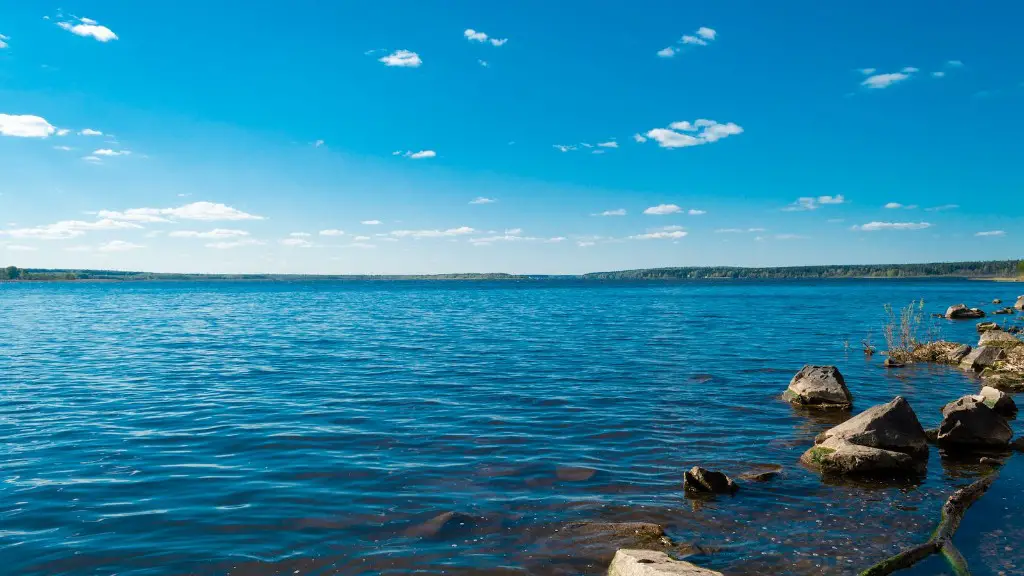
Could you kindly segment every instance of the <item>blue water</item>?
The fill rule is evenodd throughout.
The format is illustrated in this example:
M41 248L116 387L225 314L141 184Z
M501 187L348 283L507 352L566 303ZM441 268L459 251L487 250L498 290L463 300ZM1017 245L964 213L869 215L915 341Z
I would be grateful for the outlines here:
M840 420L798 413L777 397L804 363L838 364L860 410L902 394L909 399L925 427L937 425L942 404L978 389L979 381L951 368L930 365L886 372L879 356L865 360L858 343L868 335L880 346L884 306L924 298L928 313L962 302L991 310L995 296L1011 302L1024 286L984 282L875 280L811 282L586 283L562 281L520 283L448 282L0 284L0 572L15 574L603 574L608 557L579 549L559 531L570 520L638 520L662 523L676 540L715 548L690 560L732 574L851 574L931 533L946 495L987 470L979 465L949 461L933 450L922 484L895 486L824 482L797 462L816 434ZM977 576L1024 571L1023 462L1011 456L991 492L971 510L957 539ZM738 495L700 503L683 497L681 473L696 463L736 475L765 463L783 465L783 476L765 484L745 483ZM947 338L975 344L974 322L927 321ZM943 563L933 562L907 574L942 574ZM429 520L449 511L462 513L447 523Z

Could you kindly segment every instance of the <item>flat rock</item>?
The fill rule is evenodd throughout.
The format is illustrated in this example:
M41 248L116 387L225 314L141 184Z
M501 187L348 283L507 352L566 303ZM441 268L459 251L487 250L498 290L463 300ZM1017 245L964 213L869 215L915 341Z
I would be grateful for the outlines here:
M874 406L857 415L843 423L819 434L815 440L815 444L821 444L831 439L839 439L856 445L904 453L917 457L927 456L928 450L927 439L922 427L909 403L902 396L898 396L888 403Z
M926 460L914 457L909 454L878 448L857 445L839 438L830 438L814 446L802 455L801 461L809 467L825 474L842 475L896 475L919 474L924 472Z
M997 323L993 322L982 322L976 325L977 332L982 333L989 331L998 330L1002 329Z
M946 405L942 410L943 419L940 425L937 441L941 445L955 447L972 447L1007 446L1012 436L1012 431L1006 419L976 396L965 396Z
M1004 392L990 386L984 386L976 397L982 401L985 405L992 409L998 414L1006 418L1015 418L1018 409L1012 397Z
M973 319L985 317L985 312L977 308L969 308L963 304L959 304L948 307L945 316L948 319Z
M1011 307L1004 307L994 311L993 314L999 315L1003 315L1014 314L1015 310Z
M993 366L994 364L1005 357L1005 352L1000 348L993 346L982 346L973 350L961 361L960 366L962 369L976 372L980 372L986 368Z
M663 552L646 550L620 549L616 553L609 567L607 576L724 576L719 572L702 568L688 562L673 559Z
M695 466L688 471L684 473L684 489L694 492L717 494L732 494L738 490L738 485L731 479L723 473L715 471L710 471L698 466Z
M806 365L792 379L783 397L793 404L811 408L832 409L848 409L852 406L853 398L845 384L845 380L836 366L820 366Z
M567 523L560 531L560 538L568 540L577 548L596 549L605 549L609 553L614 549L622 548L663 550L671 548L673 544L660 525L646 522L613 522L586 521Z
M980 336L978 347L985 345L1003 347L1014 347L1024 343L1014 335L998 329L984 332Z

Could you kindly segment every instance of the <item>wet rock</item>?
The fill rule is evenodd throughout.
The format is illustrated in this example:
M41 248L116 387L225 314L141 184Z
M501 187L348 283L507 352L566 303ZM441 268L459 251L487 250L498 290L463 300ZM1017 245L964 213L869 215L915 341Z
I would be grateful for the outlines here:
M883 364L887 368L900 368L905 366L905 363L901 362L890 357L887 357Z
M747 481L760 483L767 482L777 477L782 472L782 465L763 465L760 469L748 471L743 473L738 476L739 479Z
M1024 373L1010 370L999 370L992 368L987 368L980 374L986 385L1001 390L1016 392L1024 392Z
M975 396L965 396L946 405L942 410L943 419L939 428L938 443L944 446L953 447L1006 446L1012 436L1012 431L1006 419Z
M1019 326L1010 326L1006 331L1007 333L1012 334L1017 334L1024 333L1024 328L1023 328Z
M925 437L929 443L936 443L938 436L938 428L931 428L925 430Z
M441 514L423 523L411 527L404 532L405 536L427 538L438 538L443 539L463 535L471 531L477 520L475 517L459 512L450 511Z
M1012 397L1005 393L995 388L988 386L984 386L978 395L974 396L981 400L985 405L992 409L998 414L1008 419L1015 418L1018 409Z
M1019 452L1024 452L1024 437L1020 437L1011 442L1011 448Z
M560 531L560 538L570 540L574 548L581 548L592 553L596 550L607 550L609 554L612 550L621 548L663 550L672 548L673 542L669 539L660 525L646 522L595 522L572 522L564 526Z
M806 407L826 409L848 409L852 406L853 398L846 386L843 376L835 366L817 366L807 365L802 368L792 379L783 397L793 404Z
M964 303L948 307L945 316L948 319L973 319L985 317L985 312L977 308L968 308Z
M1019 311L1024 311L1024 295L1020 296L1018 296L1017 300L1013 307L1015 309Z
M620 549L616 553L609 567L607 576L723 576L722 573L702 568L688 562L673 559L663 552L643 550Z
M723 473L715 471L710 471L698 466L695 466L688 471L684 473L684 489L688 491L700 493L723 494L730 494L735 493L738 489L738 485L731 479Z
M924 471L928 453L927 437L909 403L903 397L896 397L893 401L872 407L842 424L820 434L815 440L816 445L803 454L801 461L806 465L827 474L918 474Z
M1010 348L1021 345L1023 342L1015 336L1001 330L993 330L982 333L979 342L978 346L996 346L1002 348Z
M977 332L982 333L989 331L996 330L1000 330L1000 326L994 322L983 322L976 325Z
M953 342L940 340L917 345L911 353L912 360L918 362L934 362L948 364L959 364L962 360L971 350L971 346Z
M996 304L997 305L1002 303L1002 300L997 298L995 299L993 299L992 304Z
M983 465L994 466L1001 465L1002 461L998 459L989 457L983 457L979 459L979 464Z
M1003 315L1014 314L1015 312L1013 308L1011 307L1003 307L1005 308L1001 308L994 311L993 314L999 315Z
M950 364L958 364L972 351L972 347L966 344L962 344L947 354L946 361Z
M994 364L1005 357L1005 353L1002 349L992 346L982 346L971 351L960 363L961 368L969 371L980 372L986 368L993 366Z

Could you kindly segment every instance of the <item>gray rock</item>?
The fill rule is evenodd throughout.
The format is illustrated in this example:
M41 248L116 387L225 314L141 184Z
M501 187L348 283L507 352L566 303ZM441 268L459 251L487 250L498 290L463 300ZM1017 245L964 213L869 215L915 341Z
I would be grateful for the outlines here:
M985 312L977 308L968 308L964 303L948 307L945 316L948 319L973 319L985 317Z
M845 380L839 370L834 366L818 366L806 365L792 379L784 395L789 402L801 406L826 409L848 409L852 406L853 398L845 384Z
M1012 431L1006 419L975 396L965 396L948 404L942 409L943 419L939 427L938 444L949 447L1006 446L1012 437Z
M810 449L802 455L801 460L804 464L825 474L838 475L889 475L900 476L924 473L926 460L899 452L877 448L857 445L838 438L830 438Z
M1003 307L1005 308L1001 308L994 311L993 314L1000 315L1014 314L1015 312L1013 308L1011 307Z
M702 568L688 562L673 559L663 552L646 550L619 549L616 553L609 567L607 576L723 576L722 573Z
M972 347L966 344L962 344L947 355L946 360L947 364L958 364L972 351Z
M1022 341L1013 335L1001 330L994 330L985 332L980 335L978 346L982 346L986 345L1004 347L1013 347L1022 344Z
M1001 329L997 323L993 322L984 322L977 324L976 328L978 333L983 333L988 331L999 330Z
M589 550L606 550L609 555L612 550L621 548L662 550L671 548L673 544L660 525L646 522L570 522L560 529L560 537L571 542L574 548Z
M1015 418L1018 409L1012 397L1001 391L989 386L984 386L976 397L982 401L985 405L992 409L998 414L1008 419Z
M701 493L724 494L732 494L738 490L738 486L734 481L724 474L720 472L707 470L698 466L695 466L688 471L684 473L684 489L689 491Z
M1024 295L1020 296L1018 296L1017 300L1013 307L1017 310L1020 311L1024 311Z
M960 367L965 370L979 372L993 365L998 361L1005 358L1005 353L1002 349L992 346L985 346L974 349L960 362Z
M819 434L815 440L815 444L821 444L830 439L840 439L856 445L893 451L918 456L927 456L928 451L927 440L923 429L909 403L902 396L897 396L894 400L888 403L874 406L841 424Z

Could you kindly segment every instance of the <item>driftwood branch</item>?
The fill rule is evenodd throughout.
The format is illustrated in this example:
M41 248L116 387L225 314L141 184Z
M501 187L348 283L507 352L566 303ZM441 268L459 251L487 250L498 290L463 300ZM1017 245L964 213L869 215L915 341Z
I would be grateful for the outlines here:
M968 508L990 487L997 475L992 474L954 492L942 507L941 518L938 528L927 542L905 550L861 572L860 576L886 576L900 570L908 568L933 554L941 552L958 576L970 576L966 561L953 544L952 538Z

